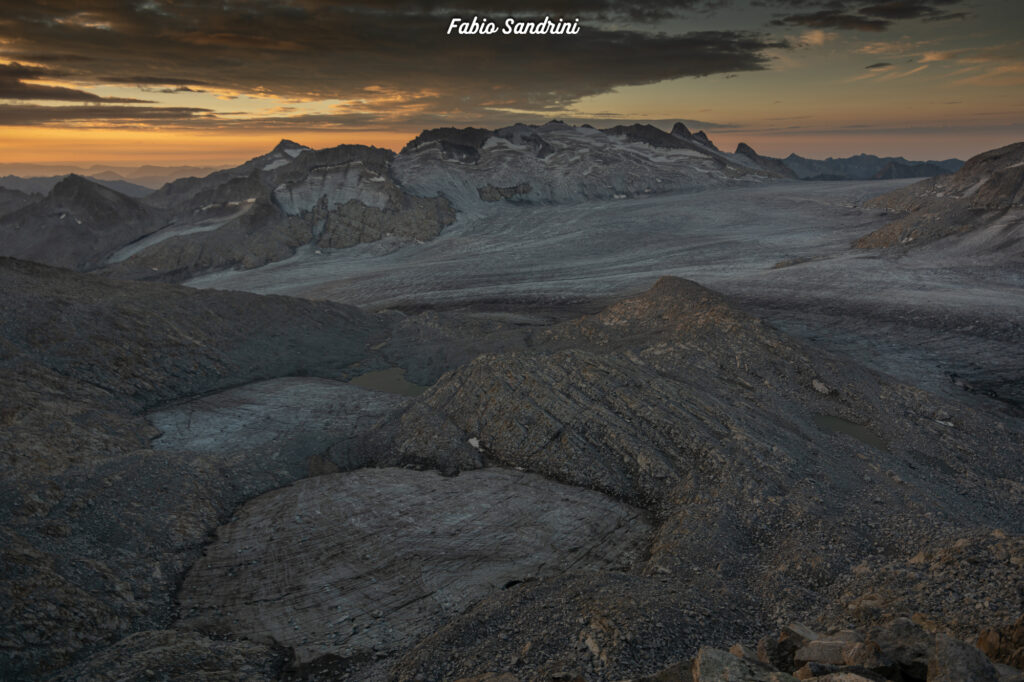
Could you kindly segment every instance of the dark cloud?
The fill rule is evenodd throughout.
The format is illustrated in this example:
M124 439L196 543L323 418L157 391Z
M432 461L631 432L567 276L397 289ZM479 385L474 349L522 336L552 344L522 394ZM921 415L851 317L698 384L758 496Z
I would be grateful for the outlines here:
M517 19L581 15L581 32L575 36L446 36L450 16L488 16L499 21L509 14L509 3L449 1L443 2L388 0L340 4L326 0L308 0L288 6L266 0L225 3L121 3L111 0L89 6L86 18L79 0L49 0L33 4L0 3L2 51L13 60L24 54L67 53L90 55L91 62L60 65L72 70L75 81L160 86L197 85L230 93L269 94L286 99L366 99L370 108L390 97L390 106L407 105L412 96L423 97L419 104L466 119L479 112L505 108L538 111L559 111L586 96L607 92L621 86L768 68L768 49L789 47L758 32L706 31L676 35L621 29L600 17L651 17L716 7L721 0L632 0L628 2L568 0L515 2Z
M0 100L47 100L77 102L132 103L146 103L145 100L122 98L105 98L88 92L66 87L28 83L24 81L62 77L65 73L47 68L23 65L15 62L10 64L0 65Z
M703 12L712 11L726 4L726 0L518 0L514 3L503 2L499 0L476 2L461 0L435 2L428 0L419 1L381 0L381 1L346 2L347 7L358 10L385 13L401 13L445 15L456 13L472 13L500 18L509 16L544 15L568 17L622 19L638 21L656 21L690 12Z
M963 20L967 19L971 16L969 13L961 12L951 12L953 13L948 13L931 16L925 18L924 21L935 21L958 20Z
M108 76L99 78L101 82L113 84L146 85L187 86L206 86L210 84L204 82L195 80L171 77L135 76Z
M185 92L194 93L201 92L205 92L204 90L192 88L184 85L180 85L172 88L163 88L158 91L160 92L169 94Z
M798 25L819 28L830 28L866 31L879 31L887 29L893 22L914 19L933 21L967 17L963 12L950 13L940 7L958 4L963 0L889 0L881 2L874 0L760 0L760 6L775 6L795 9L818 10L776 17L771 23L775 25Z
M882 31L890 26L891 21L833 10L824 10L816 12L790 15L772 20L771 25L782 26L788 25L815 28L830 28L844 30L875 31Z
M185 123L212 116L211 110L199 108L171 107L105 106L80 105L59 106L0 104L0 125L21 126L40 125L57 122L87 123L94 122L106 125L113 123L125 125L159 122Z
M925 2L914 0L892 0L883 3L869 5L859 9L860 13L869 16L892 20L900 20L920 18L927 19L934 19L948 16L948 14L934 6L934 1Z
M893 65L888 62L879 62L866 66L865 69L870 70L883 68L888 67Z

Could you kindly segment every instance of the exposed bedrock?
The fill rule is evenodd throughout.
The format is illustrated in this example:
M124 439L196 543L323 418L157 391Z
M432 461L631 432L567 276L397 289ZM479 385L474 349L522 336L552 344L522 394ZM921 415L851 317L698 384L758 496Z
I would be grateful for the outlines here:
M139 629L167 627L174 618L173 594L186 568L196 559L209 534L246 500L306 476L347 466L327 459L329 449L345 457L350 443L406 399L360 389L340 382L383 363L371 348L387 338L388 320L343 305L225 292L201 292L171 285L115 282L26 262L0 258L0 286L6 297L0 316L0 458L6 470L0 485L0 640L0 679L35 679ZM174 402L241 384L249 385L184 403ZM291 377L251 384L254 380L302 374L333 378ZM143 411L160 406L152 423Z
M139 283L117 283L14 261L0 261L0 280L11 301L3 310L0 367L6 379L1 450L11 472L0 484L0 608L0 677L33 678L62 669L64 677L171 677L447 680L504 671L523 679L619 679L653 673L709 647L724 647L793 620L819 619L825 629L918 613L961 638L1014 616L1024 518L1024 430L1014 417L998 419L920 391L789 337L694 282L665 277L647 292L575 320L503 311L375 315L340 305ZM412 382L435 385L416 398L366 391L343 381L397 365Z
M1015 421L1003 422L937 398L801 344L731 306L725 298L684 280L665 278L645 294L536 335L533 350L483 356L447 375L411 406L392 429L377 433L392 451L457 468L475 456L496 465L521 467L566 483L601 491L654 513L657 524L649 557L640 574L662 577L712 596L717 608L749 599L742 620L718 610L722 633L818 609L834 588L836 579L864 561L893 560L969 528L999 528L1022 532L1021 431ZM473 642L458 639L460 651L490 651L499 645L490 631L482 631ZM443 645L435 642L412 655L436 674L447 668L432 652ZM985 618L979 611L960 608L963 627L979 627ZM445 631L458 638L459 626L453 621ZM1002 590L995 582L980 590Z
M383 656L406 648L484 596L524 582L574 571L629 569L645 546L649 527L641 511L596 492L558 484L533 474L490 468L451 477L403 469L371 469L304 480L247 503L230 524L219 529L216 541L189 573L178 597L183 611L180 626L293 648L297 665L308 665L319 659Z

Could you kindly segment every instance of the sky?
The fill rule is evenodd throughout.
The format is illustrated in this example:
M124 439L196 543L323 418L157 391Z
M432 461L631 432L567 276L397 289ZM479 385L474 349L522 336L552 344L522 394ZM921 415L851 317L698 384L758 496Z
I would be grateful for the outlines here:
M1024 1L1015 0L537 0L476 2L421 0L328 1L36 0L31 3L0 0L0 170L14 163L227 166L268 151L283 137L314 147L365 143L397 150L423 129L444 126L493 128L518 122L541 123L554 119L599 127L646 121L668 130L676 120L706 133L727 152L743 140L765 155L821 158L866 153L921 159L965 158L1024 138ZM451 18L536 21L546 17L579 22L577 35L448 35Z

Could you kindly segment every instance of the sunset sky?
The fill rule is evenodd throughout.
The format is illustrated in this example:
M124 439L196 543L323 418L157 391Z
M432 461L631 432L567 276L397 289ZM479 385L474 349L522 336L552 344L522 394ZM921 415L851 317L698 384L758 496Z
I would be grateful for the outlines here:
M268 150L283 136L316 148L354 142L399 149L421 129L442 126L496 127L516 122L539 123L555 118L599 127L645 120L668 129L676 119L706 133L729 152L742 140L767 155L842 156L863 152L920 159L962 158L1024 138L1024 3L1019 0L656 0L530 0L504 3L418 0L253 2L108 1L40 0L30 3L0 1L0 173L11 163L232 165ZM451 17L580 19L581 31L577 36L447 36Z

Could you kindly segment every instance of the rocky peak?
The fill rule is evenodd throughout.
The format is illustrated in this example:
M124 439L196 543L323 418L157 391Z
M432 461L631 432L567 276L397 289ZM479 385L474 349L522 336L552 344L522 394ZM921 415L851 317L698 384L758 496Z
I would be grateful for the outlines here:
M671 131L671 135L688 139L690 139L694 136L682 122L676 122Z
M54 186L49 195L49 200L59 206L96 209L103 205L112 208L120 206L135 208L138 202L129 197L76 174L69 174Z
M735 153L743 155L755 160L760 157L754 149L744 142L740 142L737 147Z
M662 130L649 124L635 124L627 126L617 126L601 130L607 135L621 135L631 142L643 142L655 147L668 148L683 148L687 146L678 137L666 133Z
M284 152L290 149L292 150L299 149L307 149L307 147L288 139L282 139L274 148L271 152Z
M718 149L710 140L706 134L703 130L701 130L691 136L696 141L711 149L718 151Z

